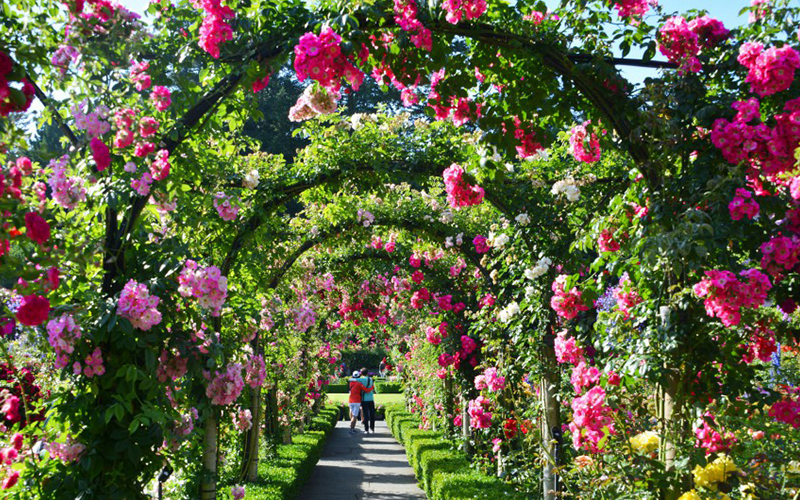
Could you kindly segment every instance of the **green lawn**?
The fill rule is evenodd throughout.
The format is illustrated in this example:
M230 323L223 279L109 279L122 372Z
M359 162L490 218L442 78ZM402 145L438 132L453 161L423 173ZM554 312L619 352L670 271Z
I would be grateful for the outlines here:
M376 394L375 397L376 405L382 404L386 404L403 402L403 394L399 393L393 394ZM332 394L328 394L328 400L335 403L347 403L348 401L349 394L337 393Z

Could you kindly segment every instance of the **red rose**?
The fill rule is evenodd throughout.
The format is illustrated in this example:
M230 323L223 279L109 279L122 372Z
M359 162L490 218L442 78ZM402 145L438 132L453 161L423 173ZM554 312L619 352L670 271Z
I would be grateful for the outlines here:
M111 162L110 153L108 146L103 141L96 137L93 137L90 143L90 146L98 171L102 171L109 167Z
M36 326L41 324L47 319L50 309L50 303L48 299L44 297L36 295L28 295L23 297L20 307L17 312L17 320L24 325L29 326Z
M32 175L32 164L31 160L27 157L21 157L16 160L16 166L21 170L24 175Z
M47 284L47 288L50 290L54 290L58 288L60 283L60 270L56 267L51 267L47 272L46 278Z
M38 213L30 212L25 215L25 222L27 230L27 234L30 239L38 243L43 244L50 238L50 226Z

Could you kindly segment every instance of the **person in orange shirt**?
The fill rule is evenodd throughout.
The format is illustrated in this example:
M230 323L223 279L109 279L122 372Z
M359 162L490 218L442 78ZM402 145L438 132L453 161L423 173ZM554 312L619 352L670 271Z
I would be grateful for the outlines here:
M369 388L365 387L361 382L355 381L350 381L349 406L351 416L350 433L356 433L355 427L361 410L361 392L371 392L374 388L374 386ZM354 371L353 376L354 378L360 375L359 371Z

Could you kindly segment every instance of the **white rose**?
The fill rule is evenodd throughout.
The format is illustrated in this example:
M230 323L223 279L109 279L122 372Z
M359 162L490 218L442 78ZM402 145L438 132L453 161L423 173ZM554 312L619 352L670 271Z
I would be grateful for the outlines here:
M260 174L257 170L253 169L244 177L243 184L245 188L250 189L254 189L258 186L260 178Z
M515 219L518 223L522 225L526 225L530 223L530 218L527 213L523 213L518 215Z

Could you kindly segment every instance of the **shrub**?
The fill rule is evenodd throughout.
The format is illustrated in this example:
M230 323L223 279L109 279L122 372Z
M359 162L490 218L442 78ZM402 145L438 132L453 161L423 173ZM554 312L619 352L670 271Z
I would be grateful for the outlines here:
M389 382L375 381L375 387L378 394L395 394L403 392L402 384L399 382Z
M328 384L325 389L325 392L330 394L339 393L339 394L344 393L349 393L349 386L346 380L344 382L340 382Z

